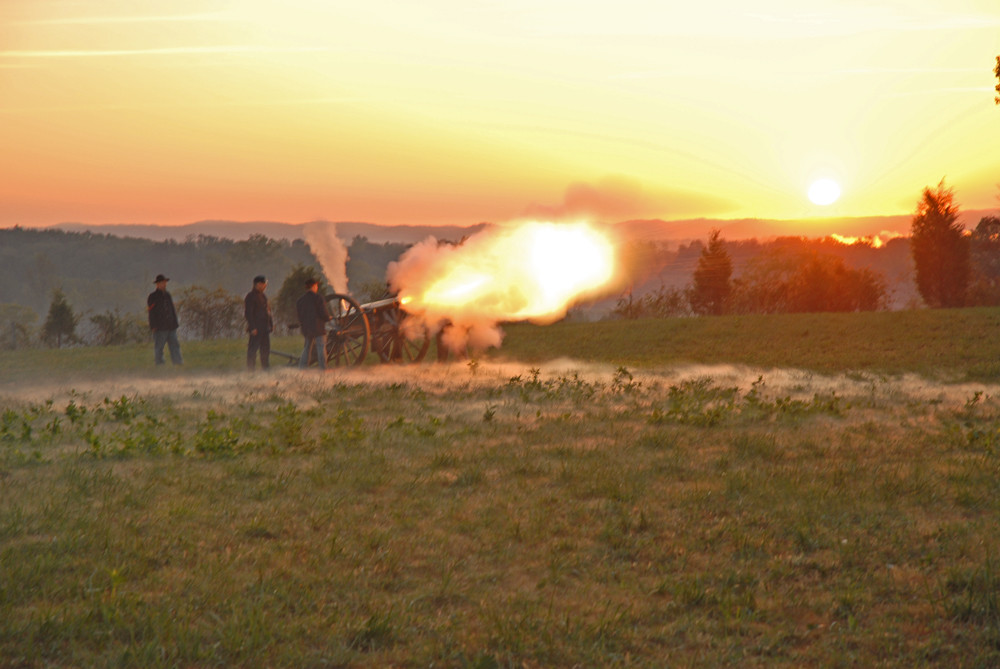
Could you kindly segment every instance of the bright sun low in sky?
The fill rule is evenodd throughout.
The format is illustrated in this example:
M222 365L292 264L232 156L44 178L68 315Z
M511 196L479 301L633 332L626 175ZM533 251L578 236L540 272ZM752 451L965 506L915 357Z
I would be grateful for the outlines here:
M841 194L840 186L833 179L824 178L813 182L808 191L808 197L811 202L817 205L824 206L830 205L837 201Z
M995 58L1000 52L1000 4L994 0L823 0L712 0L684 4L626 0L614 3L583 3L566 0L429 0L425 2L301 0L3 0L0 14L0 226L53 224L61 222L182 224L205 219L303 221L319 219L397 224L468 224L533 218L602 220L846 216L912 214L923 188L946 180L962 209L996 208L1000 170L1000 108L993 104ZM834 174L838 193L812 194L819 173Z

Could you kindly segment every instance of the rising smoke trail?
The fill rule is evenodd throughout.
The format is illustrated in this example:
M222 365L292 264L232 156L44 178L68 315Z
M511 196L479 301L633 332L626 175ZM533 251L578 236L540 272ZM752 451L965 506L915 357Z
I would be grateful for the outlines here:
M336 224L329 222L321 221L309 222L303 226L303 236L318 259L325 275L330 282L335 292L348 294L348 281L346 271L346 263L348 259L348 252L346 247L336 234Z

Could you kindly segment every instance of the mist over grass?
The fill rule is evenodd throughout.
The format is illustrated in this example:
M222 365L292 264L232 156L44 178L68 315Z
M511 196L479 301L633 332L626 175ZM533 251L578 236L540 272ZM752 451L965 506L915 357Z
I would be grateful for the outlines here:
M743 315L690 318L603 321L595 323L561 323L556 326L507 325L507 339L495 356L530 361L564 357L641 367L682 363L741 364L765 368L794 368L830 374L863 371L890 375L912 373L938 379L1000 379L1000 309L993 308L848 313Z
M1000 400L994 338L985 335L996 310L904 315L897 350L865 365L853 363L869 344L889 338L870 317L789 317L509 327L504 347L485 358L405 367L374 365L324 374L277 368L268 374L243 372L243 342L184 342L185 368L152 369L150 347L77 349L0 357L0 666L642 666L995 666L1000 660L998 478L1000 474ZM275 344L295 353L296 337Z

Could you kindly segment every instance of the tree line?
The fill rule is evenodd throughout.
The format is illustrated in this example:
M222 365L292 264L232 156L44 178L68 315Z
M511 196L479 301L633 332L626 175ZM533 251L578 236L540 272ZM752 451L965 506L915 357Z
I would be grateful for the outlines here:
M636 242L627 247L622 261L633 274L633 286L656 267L662 282L658 287L625 291L609 312L612 318L674 317L729 314L861 311L889 309L893 288L904 277L915 285L917 296L905 303L910 307L1000 306L1000 218L987 216L970 232L960 226L953 191L942 183L924 189L912 219L910 237L891 240L880 248L871 242L846 245L836 241L786 237L762 244L756 240L724 241L715 229L705 243L694 242L669 253L652 242ZM307 277L314 277L330 290L316 258L305 241L277 241L258 234L243 242L201 236L182 242L156 242L101 235L15 228L0 231L0 348L75 344L110 345L144 341L149 337L143 298L152 287L149 274L162 268L189 279L172 289L181 319L182 334L188 338L205 339L239 336L243 331L243 295L250 287L250 277L262 273L281 279L278 293L270 291L277 328L286 333L295 322L294 304ZM348 247L347 275L354 296L363 302L385 297L385 268L410 246L399 243L375 244L358 235ZM36 308L40 288L48 288L46 317L41 319ZM687 277L682 287L662 281L671 272ZM116 289L111 295L103 293L112 275Z
M616 318L632 318L727 314L867 311L888 309L893 295L886 274L871 267L874 255L881 254L890 261L881 263L898 277L911 274L919 297L906 305L939 308L970 306L1000 306L1000 217L984 216L973 231L966 231L958 222L959 207L954 203L954 192L942 182L934 188L925 188L912 218L910 238L892 239L879 250L871 241L848 245L832 240L807 240L803 238L781 238L761 248L756 242L723 242L717 229L712 232L706 244L696 243L678 250L677 257L682 268L685 255L697 254L690 280L684 287L662 284L657 288L640 292L631 289L619 297L611 315ZM632 249L635 268L649 263L656 250ZM733 255L746 256L747 246L754 247L749 257L744 257L737 277ZM849 254L856 264L848 263Z
M153 288L152 277L162 270L174 279L169 286L181 318L182 335L189 338L207 339L240 336L243 331L243 296L250 288L252 277L264 273L274 285L292 282L295 299L301 294L305 275L311 275L327 285L318 260L306 241L275 240L258 234L240 242L201 234L181 242L148 240L54 230L37 230L18 228L0 229L0 350L33 346L111 345L145 341L150 337L145 308L145 297ZM357 295L378 294L385 290L384 268L409 246L397 243L374 244L359 235L348 246L347 276ZM289 308L287 295L279 301L278 326L285 330L294 319L294 298Z

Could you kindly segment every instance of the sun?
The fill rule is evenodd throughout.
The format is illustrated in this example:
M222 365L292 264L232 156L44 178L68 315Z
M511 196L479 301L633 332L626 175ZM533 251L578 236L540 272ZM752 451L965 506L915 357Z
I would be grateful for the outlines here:
M811 202L817 205L826 206L835 202L839 197L841 193L840 187L833 179L824 178L816 181L811 185L808 191L808 196Z

